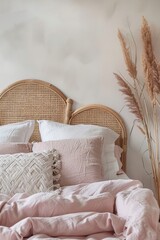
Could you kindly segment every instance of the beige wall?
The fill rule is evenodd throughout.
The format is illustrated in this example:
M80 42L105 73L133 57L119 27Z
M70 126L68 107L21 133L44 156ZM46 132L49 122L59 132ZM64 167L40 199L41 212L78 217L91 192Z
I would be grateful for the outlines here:
M148 20L155 36L154 41L156 52L160 56L160 0L25 0L0 0L0 89L4 88L9 84L17 80L29 78L34 78L49 81L58 87L68 96L76 101L75 107L90 103L100 103L109 106L119 112L124 105L124 99L119 90L112 72L120 72L125 74L125 67L123 61L121 50L117 37L117 29L119 28L129 36L129 26L137 43L138 52L142 46L140 39L140 28L142 16L145 16ZM127 168L127 172L129 176L140 180L148 187L152 187L152 177L145 172L142 161L143 152L146 148L143 142L143 137L135 127L129 141ZM134 119L133 115L129 113L126 106L121 113L126 123L129 133ZM145 167L150 171L148 161L144 155Z

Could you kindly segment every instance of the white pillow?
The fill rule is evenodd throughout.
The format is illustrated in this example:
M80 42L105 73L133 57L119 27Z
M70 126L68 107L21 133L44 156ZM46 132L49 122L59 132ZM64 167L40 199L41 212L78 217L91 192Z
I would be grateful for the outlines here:
M112 171L112 173L116 174L119 170L119 165L114 155L114 144L116 140L119 136L117 133L110 129L105 127L102 127L94 125L86 125L82 124L74 125L69 125L61 123L51 121L47 120L40 120L38 121L39 125L39 129L42 141L50 141L55 140L84 138L95 137L103 137L104 141L103 146L102 158L103 174L104 179L109 179L109 172Z
M12 142L21 142L25 143L29 142L29 140L34 130L35 121L33 120L26 120L28 121L19 122L5 125L1 125L0 128L0 141L1 143Z
M60 157L56 150L40 153L20 153L12 154L0 155L0 193L12 195L16 193L21 193L25 192L31 194L44 191L42 192L52 191L60 187L59 182L60 174L60 170L61 164L59 159Z
M42 141L47 141L56 140L82 138L95 137L99 136L104 138L105 144L111 144L115 142L115 141L119 136L117 133L112 130L108 128L94 125L86 125L84 124L72 125L60 123L47 120L38 120L39 125L39 129Z

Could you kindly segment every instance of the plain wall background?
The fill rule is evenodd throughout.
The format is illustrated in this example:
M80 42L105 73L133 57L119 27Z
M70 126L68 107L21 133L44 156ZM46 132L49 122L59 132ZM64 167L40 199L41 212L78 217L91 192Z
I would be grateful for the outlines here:
M45 80L53 84L62 90L65 95L75 100L75 108L92 103L100 103L108 106L119 112L126 124L129 136L134 119L134 117L125 106L124 98L120 92L116 81L113 72L121 73L127 76L120 45L117 36L118 27L130 39L130 28L137 44L138 53L142 51L142 45L140 32L142 16L145 16L149 23L152 32L154 47L157 56L160 56L160 29L159 25L160 19L160 0L26 0L0 0L0 89L2 90L10 84L18 80L30 78ZM141 180L146 187L153 188L153 183L151 173L150 165L144 152L146 148L143 137L139 130L135 127L129 139L128 146L127 173L129 177ZM141 77L141 56L139 55L139 72Z

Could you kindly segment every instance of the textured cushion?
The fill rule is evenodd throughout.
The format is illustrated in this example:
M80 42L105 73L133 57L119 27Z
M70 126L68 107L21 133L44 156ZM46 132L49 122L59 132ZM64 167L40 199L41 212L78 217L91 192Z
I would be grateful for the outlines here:
M59 187L58 181L60 176L59 172L60 170L60 165L59 154L54 150L50 151L41 153L24 153L0 155L0 192L11 195L20 192L26 192L30 194L43 191L51 191Z
M27 143L29 140L34 130L35 121L33 120L28 120L26 121L15 123L5 125L1 125L0 128L0 142L22 142Z
M23 153L28 153L32 151L32 144L30 143L0 143L0 155L4 154L8 154Z
M119 168L119 164L114 154L114 144L119 135L109 128L92 125L85 125L81 124L75 125L71 125L45 120L39 120L38 123L42 141L58 140L63 139L73 139L82 138L99 137L103 137L104 139L103 147L102 152L102 161L103 175L104 179L109 179L110 176L109 171L113 171L111 172L115 174L120 170Z
M61 186L72 185L82 183L93 182L103 180L102 175L101 156L103 140L102 138L91 138L89 139L75 139L61 140L37 143L33 143L33 152L40 152L45 150L49 150L53 148L57 149L61 157L62 164L61 175L61 180L60 182Z

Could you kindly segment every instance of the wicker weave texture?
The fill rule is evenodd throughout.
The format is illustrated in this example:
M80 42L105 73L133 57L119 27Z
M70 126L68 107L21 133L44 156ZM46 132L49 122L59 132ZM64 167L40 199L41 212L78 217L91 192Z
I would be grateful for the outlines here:
M30 119L36 120L41 119L53 120L59 122L65 122L66 106L66 97L59 91L54 87L46 82L35 80L22 80L12 85L4 91L2 93L0 96L0 125L16 122L22 121ZM40 140L39 132L38 130L38 126L36 126L34 133L31 140L37 141Z

